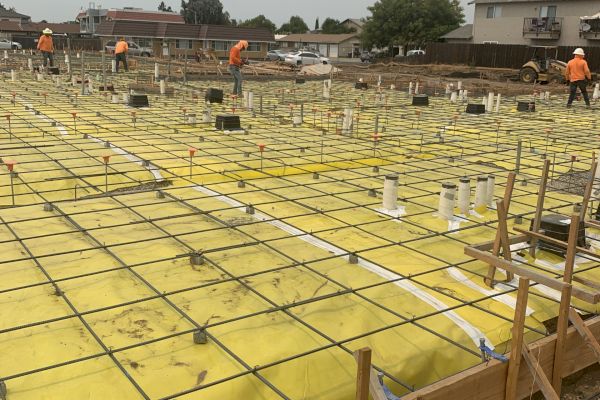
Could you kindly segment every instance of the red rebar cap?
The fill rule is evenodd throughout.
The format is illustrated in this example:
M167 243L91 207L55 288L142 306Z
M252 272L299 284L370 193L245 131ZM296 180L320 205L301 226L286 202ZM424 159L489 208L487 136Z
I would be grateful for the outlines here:
M14 160L4 160L4 163L7 167L10 172L12 172L14 170L14 166L18 163Z
M258 144L259 150L261 153L264 152L265 146L266 148L265 144Z
M110 159L111 155L103 155L102 157L105 164L109 164L108 163Z
M193 157L194 155L197 151L197 149L195 148L191 147L189 148L188 149L188 150L190 157Z

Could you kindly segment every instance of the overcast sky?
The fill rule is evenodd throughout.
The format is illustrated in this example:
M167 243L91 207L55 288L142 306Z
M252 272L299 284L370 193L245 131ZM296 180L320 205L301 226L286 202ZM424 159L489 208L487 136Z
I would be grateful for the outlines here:
M225 10L229 12L232 18L238 19L248 19L260 14L263 14L278 25L288 20L291 15L299 15L304 18L309 28L313 28L316 17L323 21L327 16L342 20L348 18L359 18L371 15L366 8L375 3L375 0L221 0ZM76 0L0 0L5 6L14 7L20 12L31 16L34 21L45 20L52 22L61 22L74 19L80 8L87 8L90 1ZM125 6L130 6L148 9L155 9L161 0L104 0L95 2L96 6L100 5L104 8L121 8ZM166 0L165 2L178 12L180 8L181 0ZM465 9L466 20L472 22L472 7ZM462 6L466 7L467 0L461 0Z

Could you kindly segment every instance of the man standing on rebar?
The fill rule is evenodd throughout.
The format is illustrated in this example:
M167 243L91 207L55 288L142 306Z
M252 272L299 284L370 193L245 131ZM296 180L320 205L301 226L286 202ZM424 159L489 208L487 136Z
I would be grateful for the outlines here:
M567 105L568 108L570 108L575 97L578 87L581 92L586 104L586 108L590 108L590 103L586 87L588 83L588 80L591 80L591 74L587 63L584 59L585 54L583 48L578 48L573 52L574 58L568 62L565 72L565 78L570 84L570 93Z
M128 45L123 36L117 43L115 47L116 72L119 73L119 65L122 61L126 72L128 72L127 54L128 50Z
M52 36L53 32L49 28L45 28L42 33L38 41L37 48L42 54L43 60L43 67L46 68L49 64L50 68L54 66L54 61L53 57L54 49Z
M240 96L242 95L242 78L241 67L246 63L241 57L241 51L248 47L248 42L244 40L240 40L236 45L232 47L230 51L229 62L229 72L233 75L234 81L233 93L232 94Z

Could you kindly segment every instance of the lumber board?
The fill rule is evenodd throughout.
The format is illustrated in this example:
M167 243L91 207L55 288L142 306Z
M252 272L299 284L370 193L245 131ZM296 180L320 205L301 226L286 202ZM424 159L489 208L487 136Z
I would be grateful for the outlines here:
M560 400L557 394L550 383L545 373L538 363L538 361L532 354L525 344L522 347L522 354L524 359L530 370L530 372L534 377L535 381L538 385L544 396L546 400Z
M402 397L403 400L503 400L505 395L505 384L509 365L496 360L491 360L430 385ZM574 327L570 327L567 332L565 351L563 359L563 374L567 376L579 371L599 361L592 350L586 345L584 340ZM532 353L536 355L541 369L549 376L552 370L556 340L556 335L552 335L530 344L529 348ZM532 390L532 377L529 369L523 368L519 372L517 395L518 399L528 398ZM585 324L595 339L600 338L600 316L585 321ZM533 391L538 391L535 385Z
M556 343L553 369L551 377L552 377L552 386L557 393L561 392L563 374L562 367L562 360L565 349L565 341L567 332L571 299L572 286L569 285L564 287L561 294L561 300L559 308L559 312L556 331L557 338Z
M533 231L538 232L540 228L541 224L541 220L543 209L547 184L547 180L550 167L550 160L546 159L543 168L540 183L540 188L538 193L538 197L535 214L533 222ZM536 245L537 245L537 241L534 237L531 241L531 246L529 252L532 257L535 257Z
M369 390L371 362L371 348L362 348L358 350L357 349L355 358L357 358L357 373L356 396L356 400L368 400L369 396Z
M529 288L529 279L520 278L514 317L514 321L512 329L512 334L511 349L508 368L508 374L506 382L506 389L505 400L514 400L517 392L518 377L521 361L521 348L523 347L524 329Z
M515 227L514 230L520 233L522 233L530 237L536 238L561 247L567 249L567 243L554 238L549 237L542 233L530 231ZM594 257L600 258L600 255L585 248L576 246L577 253L585 254Z
M580 315L576 311L575 309L571 308L569 310L569 319L573 324L573 325L582 337L589 348L593 351L599 363L600 361L600 344L593 334L584 322Z

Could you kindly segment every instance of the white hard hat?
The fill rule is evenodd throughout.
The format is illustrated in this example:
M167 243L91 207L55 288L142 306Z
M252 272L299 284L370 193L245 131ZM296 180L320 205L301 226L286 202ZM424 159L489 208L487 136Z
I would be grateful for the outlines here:
M47 28L45 28L42 33L45 35L52 35L53 33L51 29Z
M576 48L573 53L575 55L585 56L584 50L581 48Z

